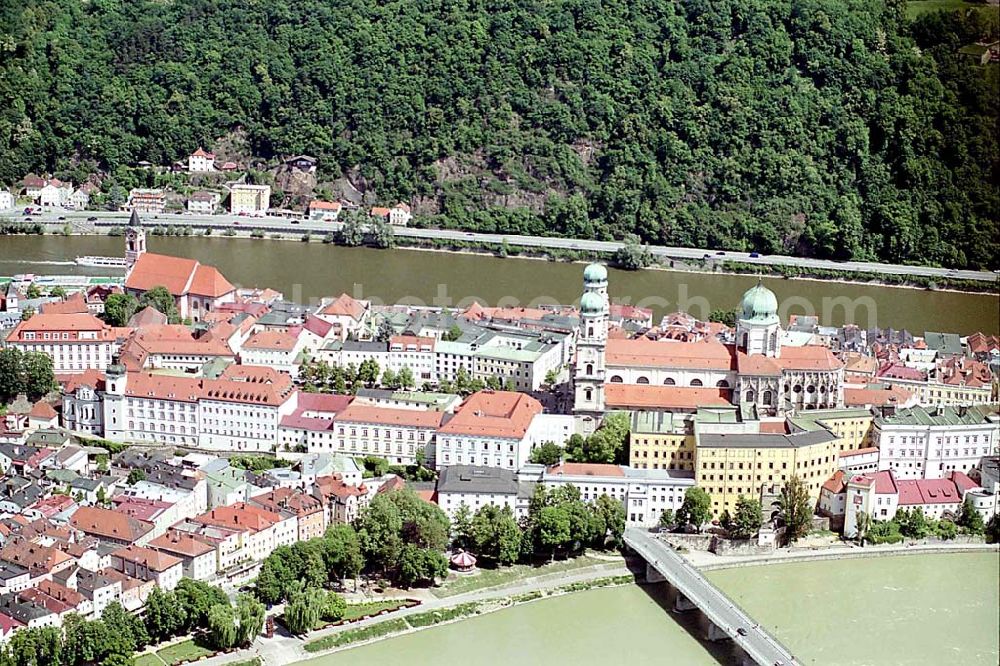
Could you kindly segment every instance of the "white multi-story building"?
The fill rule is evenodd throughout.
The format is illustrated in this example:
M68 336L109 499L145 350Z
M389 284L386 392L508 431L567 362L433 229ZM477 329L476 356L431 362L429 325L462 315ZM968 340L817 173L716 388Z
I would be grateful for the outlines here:
M404 368L408 368L412 374L417 388L425 382L436 383L437 379L435 371L435 346L436 342L435 338L412 336L392 336L389 341L388 348L387 367L397 374Z
M86 384L73 384L63 395L64 423L66 427L86 423L88 432L115 441L172 444L226 451L273 451L280 440L278 428L282 418L295 410L298 395L289 377L270 368L247 366L229 366L218 379L209 379L125 371L123 366L113 366L107 371L101 391ZM90 410L95 409L95 396L100 399L101 417L81 419L80 414L90 415Z
M453 465L464 465L501 468L515 471L527 464L533 447L549 440L561 445L573 432L573 417L564 415L547 415L542 413L542 406L537 400L525 394L505 391L481 391L471 396L456 410L454 415L438 430L433 459L436 466L441 468Z
M351 404L337 414L333 422L332 429L312 432L307 444L307 452L312 453L332 453L362 457L368 455L380 456L396 464L408 464L416 462L418 450L429 460L433 457L435 436L445 415L440 412L409 409L383 408L357 404Z
M153 214L160 214L165 210L166 204L166 193L161 189L154 189L134 188L129 192L128 205L129 209L138 213Z
M112 363L112 359L129 333L130 329L111 327L89 313L74 314L36 314L26 321L20 322L6 338L7 345L27 352L43 352L52 358L54 372L58 374L81 373L89 369L104 370Z
M5 188L0 188L0 210L8 210L14 208L15 202L13 194Z
M527 515L527 508L534 486L529 483L519 483L516 472L502 468L460 465L452 465L441 469L436 486L437 503L452 520L461 506L465 505L473 514L483 506L490 505L510 509L515 518L520 519Z
M314 200L309 203L308 214L309 220L322 222L335 221L338 217L342 209L342 205L338 202L330 202L318 200Z
M897 479L944 478L956 471L967 473L977 467L983 457L1000 453L1000 415L994 406L977 405L968 407L916 407L899 411L876 418L873 423L875 443L879 451L879 470L891 470Z
M306 341L303 336L290 332L272 330L255 332L242 346L241 360L245 365L254 366L265 366L273 368L294 378L298 376L301 355Z
M959 515L961 507L967 495L982 489L963 472L950 472L944 477L929 479L898 479L892 471L883 470L872 474L858 475L848 479L845 487L844 512L844 536L851 538L857 536L859 515L863 512L874 521L889 521L902 509L911 510L920 508L925 516L934 519L949 518L953 519ZM993 506L977 508L984 513L995 509L995 502Z
M398 203L389 210L388 215L388 220L390 224L398 226L407 226L412 217L411 209L410 206L404 203Z
M215 172L215 154L205 151L200 147L188 157L188 171L193 173L206 172Z
M676 511L683 504L685 491L695 485L693 471L634 469L626 466L564 462L545 469L541 474L540 481L546 488L552 489L571 484L579 490L583 501L593 501L602 495L607 495L622 502L625 509L627 526L655 527L665 509Z
M164 591L173 590L183 577L183 564L180 559L164 552L141 546L130 545L111 553L111 568L134 578L154 582Z
M176 530L171 530L148 543L150 547L180 559L183 563L183 576L196 580L207 580L215 576L218 570L218 562L216 546L206 541L199 539L191 534Z
M187 205L188 212L196 214L214 214L221 200L221 196L215 192L200 191L194 193L188 198Z

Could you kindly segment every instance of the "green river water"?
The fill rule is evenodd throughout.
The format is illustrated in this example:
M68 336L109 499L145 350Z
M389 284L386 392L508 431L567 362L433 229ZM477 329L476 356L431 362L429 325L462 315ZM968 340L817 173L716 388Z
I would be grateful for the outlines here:
M803 664L836 665L897 665L952 664L994 666L1000 661L1000 556L994 553L910 556L794 563L713 571L706 575L780 639ZM652 588L628 586L593 590L540 601L310 660L307 666L343 666L361 664L524 666L539 664L570 664L580 666L728 664L725 644L703 645L685 627L690 621L664 610L651 595Z
M287 297L304 303L343 292L383 303L407 302L415 304L461 306L476 300L489 305L530 305L538 303L570 303L580 299L583 266L571 263L409 250L382 251L364 248L344 248L325 244L212 237L148 237L148 251L194 258L219 268L232 282L244 286L267 286L283 291ZM928 330L967 334L977 331L1000 333L1000 300L997 296L844 283L769 278L764 281L778 295L782 320L793 314L817 314L825 325L855 323L864 328L875 326L906 328L919 335ZM704 320L711 310L733 310L744 291L755 283L755 277L652 270L632 272L611 270L609 292L614 301L653 308L657 321L662 314L682 309ZM102 272L73 265L77 255L122 256L124 249L120 236L0 236L0 276L21 273L60 274Z

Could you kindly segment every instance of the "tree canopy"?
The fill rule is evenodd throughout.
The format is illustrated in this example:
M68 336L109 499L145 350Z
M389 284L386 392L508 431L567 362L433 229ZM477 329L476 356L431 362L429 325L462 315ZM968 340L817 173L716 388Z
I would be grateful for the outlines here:
M248 152L264 160L305 153L318 157L321 180L343 176L378 201L411 201L419 224L436 214L435 224L485 231L622 239L633 233L643 242L856 259L881 259L996 268L1000 257L996 67L984 66L958 52L964 44L997 38L996 11L928 13L909 23L902 0L519 0L487 6L470 0L375 3L356 0L196 0L113 2L94 0L26 0L1 7L0 79L0 182L13 182L32 171L47 170L79 182L94 168L108 172L111 190L155 175L131 169L140 159L164 165L222 137L245 136Z

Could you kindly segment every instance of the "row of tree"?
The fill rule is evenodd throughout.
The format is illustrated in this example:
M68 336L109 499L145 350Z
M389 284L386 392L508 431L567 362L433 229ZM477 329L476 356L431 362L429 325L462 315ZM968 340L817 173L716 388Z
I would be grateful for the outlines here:
M408 390L416 388L416 379L411 369L406 365L397 372L387 366L384 370L375 359L366 359L357 365L351 363L344 367L321 360L310 361L302 366L303 389L309 392L320 392L331 391L341 395L354 394L363 387L371 388L377 385L387 389L400 390ZM514 391L516 387L513 379L492 376L484 380L472 377L464 367L459 367L456 372L454 381L443 379L436 385L425 383L421 386L422 390L434 390L444 393L451 393L466 396L485 389Z
M14 633L9 642L0 649L0 666L127 666L134 662L134 653L150 645L195 632L200 640L217 650L249 645L264 627L265 607L251 595L241 594L234 607L222 589L184 577L174 591L164 591L157 587L150 591L142 617L127 611L116 601L105 607L99 619L88 620L76 614L70 614L64 619L61 627L39 627L23 628Z
M876 520L866 513L862 512L858 514L858 538L861 542L874 544L897 543L905 539L920 539L935 536L945 539L953 539L959 534L966 534L976 536L986 536L988 542L1000 542L1000 515L994 515L987 525L975 507L971 498L967 497L955 515L947 515L939 520L926 516L920 506L913 509L899 509L891 520Z
M454 547L471 551L488 562L498 566L510 565L520 561L532 562L542 557L553 559L558 555L571 556L589 547L603 549L620 547L625 525L625 511L621 502L603 493L592 502L584 502L576 486L568 485L550 491L539 485L530 501L527 515L519 524L510 507L483 506L474 513L463 502L457 510L452 530Z

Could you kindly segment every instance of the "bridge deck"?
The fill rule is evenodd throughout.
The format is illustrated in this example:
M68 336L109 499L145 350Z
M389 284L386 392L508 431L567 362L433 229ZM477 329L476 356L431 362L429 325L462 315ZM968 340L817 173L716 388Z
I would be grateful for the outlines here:
M644 530L629 527L625 533L625 542L661 574L673 586L690 601L714 624L728 635L754 661L765 666L781 665L786 666L798 664L787 648L762 628L734 602L725 595L667 544ZM745 631L745 635L738 633L741 628Z

